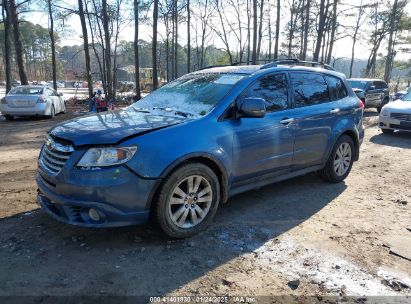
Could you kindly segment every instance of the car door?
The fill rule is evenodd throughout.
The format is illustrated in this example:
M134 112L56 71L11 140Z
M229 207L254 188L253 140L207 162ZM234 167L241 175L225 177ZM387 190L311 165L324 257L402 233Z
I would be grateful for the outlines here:
M264 118L241 118L230 122L234 131L233 148L233 166L234 182L245 180L268 173L273 175L285 173L290 170L293 152L294 136L293 110L290 106L289 97L288 75L285 73L276 73L263 76L255 81L238 97L237 102L241 102L242 99L251 97L258 98L263 98L266 102L266 108L267 112Z
M323 75L319 73L294 71L290 73L290 77L292 85L294 105L295 109L295 134L294 157L292 164L293 170L297 170L319 164L323 161L324 156L327 152L332 129L336 122L341 110L336 102L331 100L327 83Z
M381 97L382 91L380 87L379 86L377 81L373 81L368 84L366 92L366 105L369 106L379 106L381 102Z
M57 93L54 89L48 88L49 95L53 103L55 108L55 112L56 114L61 112L62 108L61 109L61 104L60 99Z

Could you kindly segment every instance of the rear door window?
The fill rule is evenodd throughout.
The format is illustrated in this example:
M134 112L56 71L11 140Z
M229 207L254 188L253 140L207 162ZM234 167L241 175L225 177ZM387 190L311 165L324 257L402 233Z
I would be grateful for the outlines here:
M325 77L328 84L331 97L332 100L337 100L342 99L348 96L347 90L342 80L337 77L326 75Z
M275 74L263 76L258 79L249 87L241 94L240 99L252 97L257 98L263 98L266 103L266 108L267 112L280 111L288 108L288 83L287 79L286 74L283 73L279 74Z
M314 73L300 72L291 72L291 81L293 85L295 107L301 107L319 104L331 101L331 100L327 84L323 76L319 74Z

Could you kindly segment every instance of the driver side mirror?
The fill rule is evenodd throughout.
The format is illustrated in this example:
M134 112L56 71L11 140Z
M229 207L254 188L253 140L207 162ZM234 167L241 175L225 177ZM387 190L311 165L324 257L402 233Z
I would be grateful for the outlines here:
M372 91L376 89L377 88L373 85L369 87L368 90L368 91Z
M57 93L59 97L60 95L60 97L63 96L63 93Z
M237 116L238 118L242 117L251 118L260 118L264 117L266 113L265 100L262 98L257 98L251 97L249 98L245 98L241 101L237 103L238 114Z

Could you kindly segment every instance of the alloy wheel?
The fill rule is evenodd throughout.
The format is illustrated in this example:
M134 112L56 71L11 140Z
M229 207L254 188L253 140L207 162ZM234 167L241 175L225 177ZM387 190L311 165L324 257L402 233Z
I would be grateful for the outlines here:
M352 150L350 144L346 142L343 142L337 149L335 155L333 164L335 173L339 176L343 176L349 170L352 159Z
M191 228L201 223L206 217L212 204L213 196L212 188L209 181L201 175L192 175L185 178L180 182L176 186L173 190L169 201L168 212L173 223L180 228Z

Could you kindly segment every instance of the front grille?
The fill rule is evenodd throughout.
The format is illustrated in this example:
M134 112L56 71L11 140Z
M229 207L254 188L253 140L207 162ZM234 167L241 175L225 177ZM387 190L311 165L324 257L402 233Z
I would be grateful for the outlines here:
M391 113L391 118L403 121L411 121L411 114L399 113Z
M63 145L54 141L51 137L48 137L41 154L40 160L44 167L55 175L57 175L61 170L65 163L70 157L73 150L72 146L67 145Z

